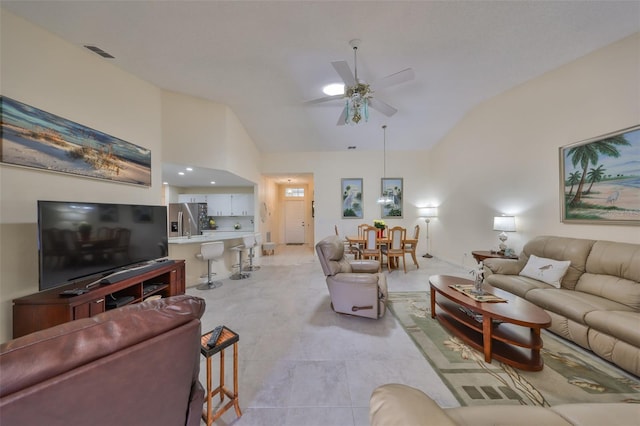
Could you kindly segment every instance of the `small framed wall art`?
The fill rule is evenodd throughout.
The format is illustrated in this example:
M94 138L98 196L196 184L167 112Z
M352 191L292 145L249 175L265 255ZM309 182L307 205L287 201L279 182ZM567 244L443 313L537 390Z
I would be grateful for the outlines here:
M341 202L342 218L355 219L363 219L363 178L343 178L341 181Z
M381 205L381 218L387 218L393 217L396 218L403 218L403 178L381 178L381 195L384 201Z

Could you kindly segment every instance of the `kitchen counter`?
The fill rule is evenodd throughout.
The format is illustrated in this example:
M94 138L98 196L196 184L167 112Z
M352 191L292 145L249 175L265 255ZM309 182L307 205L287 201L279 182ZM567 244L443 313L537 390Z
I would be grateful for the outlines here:
M240 230L236 231L203 231L203 235L194 235L190 237L183 236L181 237L168 237L168 244L188 244L199 243L214 241L222 241L232 239L238 239L248 234L255 234L251 231L244 231Z
M237 252L230 249L243 243L242 238L246 235L253 235L256 233L247 229L242 230L230 231L205 230L202 235L196 235L189 237L168 237L169 249L169 258L174 259L184 259L186 264L186 283L187 287L192 287L197 285L202 282L201 276L206 275L207 269L207 262L199 259L195 256L200 252L200 244L207 242L220 241L224 242L224 253L222 259L212 262L213 272L217 272L217 280L229 277L232 273L234 269L233 265L238 263L238 256ZM256 258L261 257L261 251L259 248L253 252Z

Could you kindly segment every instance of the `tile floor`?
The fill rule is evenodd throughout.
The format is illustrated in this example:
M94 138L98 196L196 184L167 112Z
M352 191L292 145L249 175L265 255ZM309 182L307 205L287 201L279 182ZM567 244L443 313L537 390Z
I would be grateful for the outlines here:
M220 425L311 426L351 426L368 425L368 400L375 386L391 382L404 383L421 389L446 408L459 405L389 311L379 320L340 315L332 311L324 276L312 247L279 245L274 256L261 257L257 262L262 267L248 279L236 281L225 279L221 288L203 291L190 286L186 293L205 298L208 306L202 320L203 334L221 323L239 334L239 400L243 415L238 420L232 408L214 424ZM435 274L469 276L466 269L439 260L419 257L419 270L409 261L406 275L402 271L386 272L389 291L420 291L428 288L428 276ZM226 350L225 383L232 388L232 348ZM218 380L219 358L217 354L212 360L215 388ZM205 386L206 378L205 361L202 357L200 379Z

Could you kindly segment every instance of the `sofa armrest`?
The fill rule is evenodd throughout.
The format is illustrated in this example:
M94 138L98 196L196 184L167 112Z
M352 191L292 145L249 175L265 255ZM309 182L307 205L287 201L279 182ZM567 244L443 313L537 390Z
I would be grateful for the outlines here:
M455 426L453 420L429 397L420 390L401 384L386 384L374 389L370 399L370 426L398 426L432 424L442 426Z
M483 264L485 268L485 277L492 274L513 275L518 275L522 270L526 264L526 259L513 259L491 258L483 260Z

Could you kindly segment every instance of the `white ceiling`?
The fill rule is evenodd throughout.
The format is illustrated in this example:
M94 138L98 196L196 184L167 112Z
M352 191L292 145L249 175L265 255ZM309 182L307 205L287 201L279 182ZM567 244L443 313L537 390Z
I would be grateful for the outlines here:
M104 60L162 88L203 98L231 106L261 152L304 151L342 151L355 144L358 150L382 149L382 124L387 124L387 150L427 149L437 143L471 109L487 99L568 62L640 30L640 1L627 1L233 1L2 1L2 7L52 32L76 46L94 44L116 57ZM362 40L358 53L358 77L370 83L408 67L414 68L416 80L376 91L375 96L400 110L390 119L373 110L368 124L353 126L335 126L343 106L341 101L306 106L303 102L323 96L321 86L340 80L330 62L346 60L353 70L353 53L348 43L354 37Z

